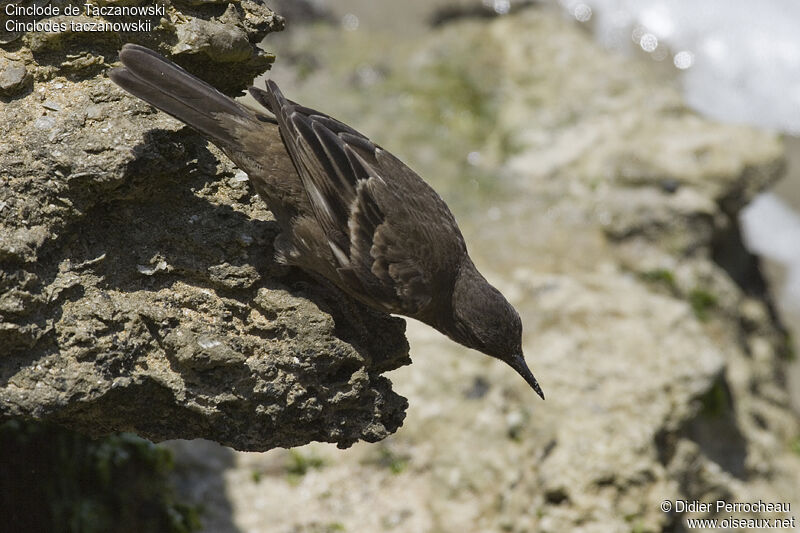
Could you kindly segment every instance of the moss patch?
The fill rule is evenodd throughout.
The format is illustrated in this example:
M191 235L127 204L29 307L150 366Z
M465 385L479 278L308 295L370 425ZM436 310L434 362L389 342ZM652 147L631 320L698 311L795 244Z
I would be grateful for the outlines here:
M717 299L715 295L703 289L695 288L689 294L689 302L697 318L702 321L707 321L710 317L710 311L716 307L717 303Z
M286 466L287 475L291 483L296 483L312 469L319 469L325 467L325 461L320 457L312 453L306 453L296 450L290 450L288 460Z
M674 275L669 269L655 269L644 272L641 272L639 275L642 280L646 282L661 285L668 289L673 293L677 292L677 287Z

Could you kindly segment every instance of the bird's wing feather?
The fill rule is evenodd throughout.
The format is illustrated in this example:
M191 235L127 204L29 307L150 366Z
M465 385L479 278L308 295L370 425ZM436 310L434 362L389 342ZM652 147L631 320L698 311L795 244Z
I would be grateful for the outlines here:
M259 95L275 114L290 155L297 167L316 217L339 264L341 279L348 284L358 283L362 287L353 287L357 292L375 295L379 304L389 311L414 314L426 307L431 299L433 278L444 265L438 264L437 257L459 257L437 247L437 232L441 230L443 220L449 235L455 235L459 248L463 242L451 214L437 194L418 195L424 198L432 197L434 205L416 205L406 197L425 188L428 193L429 187L407 167L352 128L322 113L286 100L273 82L267 82L267 93ZM444 211L445 218L438 217Z

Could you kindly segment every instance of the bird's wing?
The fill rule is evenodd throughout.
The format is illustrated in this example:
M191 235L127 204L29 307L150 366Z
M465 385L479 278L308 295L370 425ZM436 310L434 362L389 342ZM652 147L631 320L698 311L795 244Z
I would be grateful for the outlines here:
M402 204L403 199L388 187L386 182L380 175L382 170L367 166L364 170L367 177L358 181L356 187L356 195L352 202L347 225L349 236L349 269L355 273L361 281L371 288L382 288L391 303L392 311L414 315L430 303L435 266L428 260L432 254L432 237L423 226L416 226L408 221L400 223L397 214L381 206L381 200L390 199L396 206Z
M275 114L285 143L301 177L316 218L323 230L337 262L341 278L357 292L370 294L376 302L391 312L415 314L427 306L433 292L432 286L437 273L445 269L438 257L457 258L449 249L453 244L442 240L438 235L444 233L460 248L463 242L452 215L437 194L399 160L350 127L322 113L287 100L273 82L267 81L267 92L251 89L251 93Z

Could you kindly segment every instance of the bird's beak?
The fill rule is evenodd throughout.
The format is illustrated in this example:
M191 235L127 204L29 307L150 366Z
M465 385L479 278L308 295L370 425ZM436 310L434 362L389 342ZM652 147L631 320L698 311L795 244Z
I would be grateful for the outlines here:
M525 380L542 399L545 399L543 392L536 379L528 367L522 354L516 354L506 361L507 363L522 376Z

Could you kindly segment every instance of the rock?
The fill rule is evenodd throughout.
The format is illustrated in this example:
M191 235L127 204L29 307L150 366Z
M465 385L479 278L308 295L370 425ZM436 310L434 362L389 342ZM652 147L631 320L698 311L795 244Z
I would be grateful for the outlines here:
M42 105L45 109L53 111L58 112L62 110L61 105L56 102L50 101L52 100L48 100L44 102L43 101Z
M0 365L0 418L31 418L55 423L94 436L128 430L152 440L206 438L242 450L262 450L324 440L345 447L359 440L377 441L402 425L406 403L380 374L409 362L403 321L345 302L337 291L274 262L272 244L278 230L269 212L223 155L186 127L117 88L104 73L128 35L107 36L80 51L85 34L25 35L20 41L37 47L16 50L35 80L33 91L0 107ZM279 19L259 2L225 2L224 24L189 8L184 14L171 5L167 22L156 35L135 35L140 42L158 38L161 50L187 28L203 27L208 40L182 41L182 58L213 80L224 78L223 89L236 93L272 57L255 49L266 32L280 28ZM62 60L83 57L82 67Z
M104 106L101 104L93 104L86 108L86 119L91 120L100 121L106 118L106 114Z
M12 96L21 91L26 85L31 78L23 63L9 60L0 56L0 95L5 96Z
M282 28L283 20L262 3L254 0L201 2L190 3L165 0L154 4L159 11L152 16L130 17L109 15L101 16L94 10L87 11L82 4L80 15L68 16L63 14L64 5L60 5L61 12L58 16L42 17L16 17L17 23L47 23L55 26L54 30L24 33L3 31L0 43L10 50L22 41L24 48L13 53L27 55L21 59L34 82L47 81L59 75L77 79L95 78L110 66L123 44L130 42L148 46L165 55L181 54L175 60L227 93L239 93L258 75L268 68L275 57L262 51L257 45L268 33ZM147 6L141 1L120 0L93 3L94 6ZM100 25L117 24L106 31L99 31ZM234 63L236 68L226 68Z
M250 58L252 51L246 34L239 27L219 22L207 21L195 18L188 24L180 26L178 30L178 42L173 48L173 54L201 52L217 62L226 63L245 61Z

